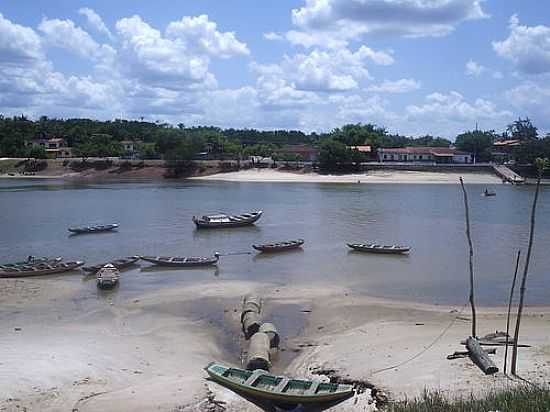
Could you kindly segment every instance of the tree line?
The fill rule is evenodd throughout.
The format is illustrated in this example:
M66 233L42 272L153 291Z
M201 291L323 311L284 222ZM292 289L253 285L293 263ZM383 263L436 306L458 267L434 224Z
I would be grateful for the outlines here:
M171 161L188 161L196 158L199 153L208 153L208 158L219 159L245 158L252 155L267 157L275 156L282 146L290 144L305 144L317 147L320 153L319 162L328 169L336 165L365 161L369 155L349 148L353 146L370 145L374 154L381 147L428 146L448 147L452 142L445 138L433 136L412 137L389 133L387 129L370 123L348 124L327 133L306 133L294 130L281 130L265 131L253 129L225 129L207 126L187 127L182 123L175 125L165 123L118 119L107 121L88 119L60 119L43 116L34 121L24 116L6 117L0 115L0 157L23 157L46 158L45 149L27 144L35 139L63 138L72 149L74 156L83 157L123 156L124 151L120 142L125 140L140 142L137 148L139 157L146 159L162 158ZM537 157L548 157L550 153L550 136L541 138L529 119L520 118L506 127L500 135L493 131L471 130L455 136L455 144L459 149L472 153L478 161L490 160L492 145L498 139L518 139L525 143L517 148L517 156L520 161L531 162ZM291 158L279 155L280 160L302 160L295 156Z

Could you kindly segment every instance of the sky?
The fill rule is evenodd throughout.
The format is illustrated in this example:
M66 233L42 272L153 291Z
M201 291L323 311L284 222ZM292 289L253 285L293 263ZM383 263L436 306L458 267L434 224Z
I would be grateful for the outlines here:
M119 0L3 0L0 4L0 113L7 116L85 117L106 120L118 118L238 128L283 129L324 132L348 123L374 123L394 133L416 136L428 134L454 139L457 134L477 128L502 132L515 118L528 116L543 134L550 131L550 8L546 1L534 0L211 0L157 0L153 1Z

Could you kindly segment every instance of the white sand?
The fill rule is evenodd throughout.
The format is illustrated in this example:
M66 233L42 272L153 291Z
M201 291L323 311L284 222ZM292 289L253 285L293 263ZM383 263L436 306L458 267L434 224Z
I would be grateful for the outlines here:
M457 320L450 330L431 348L415 360L383 372L376 371L405 361L433 341L456 315L449 308L390 302L357 295L339 287L283 287L261 283L209 279L197 285L161 288L127 300L100 299L79 303L72 300L82 285L61 279L42 278L22 280L0 279L0 299L2 303L0 351L0 410L103 412L108 411L216 411L208 397L224 402L224 410L236 412L261 411L258 407L219 385L205 380L204 365L213 360L236 365L237 354L227 355L221 345L228 333L233 340L239 336L239 309L242 295L253 292L263 296L265 308L291 304L308 311L305 329L298 337L283 337L282 348L300 351L285 373L291 376L311 376L311 367L335 369L344 377L368 381L388 392L394 398L417 395L426 387L463 395L481 389L499 388L510 382L501 373L487 378L467 359L448 361L446 355L463 348L458 342L469 335L470 321ZM519 366L523 378L539 381L550 381L550 338L548 331L550 311L538 307L536 315L532 307L522 323L523 341L533 347L521 350ZM505 317L499 309L480 310L479 334L504 329ZM371 398L366 394L342 403L330 410L339 411L372 410ZM203 310L205 300L209 302L208 307L223 318L224 332L212 324ZM504 348L499 348L494 360L501 366Z
M495 174L471 172L467 173L445 172L428 172L387 170L385 171L372 171L365 174L327 175L322 175L315 173L299 173L285 172L269 169L250 169L233 172L222 173L206 176L190 178L197 180L229 181L234 182L284 182L307 183L418 183L422 184L435 183L445 184L446 183L459 183L459 176L463 176L466 183L479 184L498 184L503 182Z

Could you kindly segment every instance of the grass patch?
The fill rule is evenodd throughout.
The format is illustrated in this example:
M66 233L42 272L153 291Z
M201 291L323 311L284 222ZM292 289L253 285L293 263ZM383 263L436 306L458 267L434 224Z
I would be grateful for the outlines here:
M388 405L387 411L392 412L487 412L491 411L508 412L550 412L550 389L524 386L510 389L499 392L492 392L481 398L476 398L472 396L460 399L450 399L438 392L426 392L419 398L405 401Z

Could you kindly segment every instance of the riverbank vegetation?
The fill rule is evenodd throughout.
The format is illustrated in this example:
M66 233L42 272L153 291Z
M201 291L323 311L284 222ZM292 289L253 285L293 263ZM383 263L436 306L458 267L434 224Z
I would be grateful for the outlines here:
M421 397L390 405L387 409L390 412L486 412L490 411L511 412L546 412L550 410L550 389L531 386L523 386L499 392L491 392L483 397L476 397L472 396L454 400L450 399L440 392L425 392Z
M305 160L298 154L281 153L284 145L305 145L319 149L318 162L321 168L328 171L335 171L343 167L374 159L378 147L433 146L448 147L454 141L458 149L471 153L477 161L492 161L494 141L517 139L523 143L513 149L515 158L522 163L532 163L536 157L550 157L550 136L542 137L528 118L518 120L506 126L502 132L478 130L468 131L449 138L429 136L413 137L390 133L386 128L371 124L348 124L326 133L306 133L294 130L263 131L252 129L223 129L216 127L187 127L183 124L173 125L167 123L117 119L110 121L103 121L87 119L57 119L44 116L34 121L23 116L13 117L0 116L0 157L30 157L41 159L48 157L45 148L31 144L35 139L63 138L76 157L107 157L125 155L121 142L128 141L135 143L135 156L144 159L164 159L170 162L188 162L198 157L210 159L242 159L250 156L271 157L282 161ZM363 145L370 145L370 152L351 149Z

